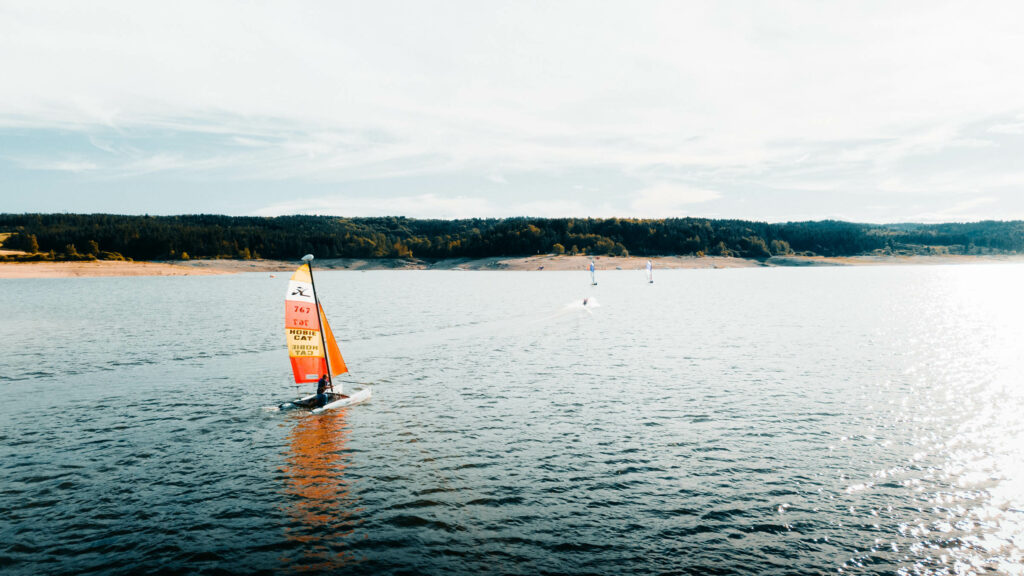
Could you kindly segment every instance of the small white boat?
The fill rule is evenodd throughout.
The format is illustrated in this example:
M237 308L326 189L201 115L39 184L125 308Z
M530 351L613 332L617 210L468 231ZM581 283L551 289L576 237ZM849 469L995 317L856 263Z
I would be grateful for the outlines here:
M323 377L327 377L327 390L323 395L313 394L280 404L279 409L306 408L317 414L329 410L356 404L369 400L372 394L370 389L365 388L348 395L334 391L334 377L348 372L347 366L341 354L322 306L317 298L312 273L312 255L303 256L304 262L291 277L286 294L285 327L289 354L295 383L317 383Z

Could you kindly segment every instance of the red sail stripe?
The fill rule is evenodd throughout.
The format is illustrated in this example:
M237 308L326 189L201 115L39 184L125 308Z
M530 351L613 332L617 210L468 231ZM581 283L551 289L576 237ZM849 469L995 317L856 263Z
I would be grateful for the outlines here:
M327 369L324 357L290 357L291 364L296 383L317 382L320 375L326 374Z

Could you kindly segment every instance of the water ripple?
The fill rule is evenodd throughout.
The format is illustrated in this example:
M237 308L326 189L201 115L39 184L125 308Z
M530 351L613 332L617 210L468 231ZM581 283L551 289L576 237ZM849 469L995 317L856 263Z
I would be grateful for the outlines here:
M582 293L570 274L323 273L316 285L337 300L325 302L357 381L374 381L374 401L345 412L316 416L263 410L294 394L281 344L280 301L283 284L259 275L178 279L99 279L87 282L34 282L30 303L25 291L0 291L0 305L12 313L0 327L3 342L17 341L19 325L47 327L46 338L28 335L27 354L2 356L0 382L7 394L0 408L0 509L0 566L6 574L68 573L629 574L1024 574L1024 423L1020 342L1024 341L1024 310L1014 290L1024 278L1018 267L665 272L659 284L635 291L626 272L602 280L600 309L565 308ZM126 306L147 314L117 315Z

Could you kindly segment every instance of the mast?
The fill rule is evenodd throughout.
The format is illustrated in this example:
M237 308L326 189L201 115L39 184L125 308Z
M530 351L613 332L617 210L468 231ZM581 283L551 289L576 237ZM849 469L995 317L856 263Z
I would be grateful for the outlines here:
M313 294L314 302L316 310L317 326L321 336L322 352L324 357L329 386L333 391L333 380L330 368L329 359L329 355L327 350L326 339L321 319L321 310L318 298L316 292L312 269L312 261L314 257L311 253L301 257L307 264L310 276L310 282Z

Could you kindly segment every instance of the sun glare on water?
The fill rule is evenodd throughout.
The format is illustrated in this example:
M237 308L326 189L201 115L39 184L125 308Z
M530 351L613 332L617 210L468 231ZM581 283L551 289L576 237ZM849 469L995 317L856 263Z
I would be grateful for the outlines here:
M1024 574L1024 390L1021 383L1024 367L1024 305L1018 296L1024 283L1024 268L1017 266L976 267L975 274L952 276L934 290L935 300L925 305L918 321L932 324L911 353L920 357L905 376L911 392L894 416L912 428L913 457L899 470L878 472L880 477L892 476L917 495L915 502L902 504L905 517L899 525L900 538L892 543L892 550L906 554L903 574L980 574L995 571L1002 574Z

